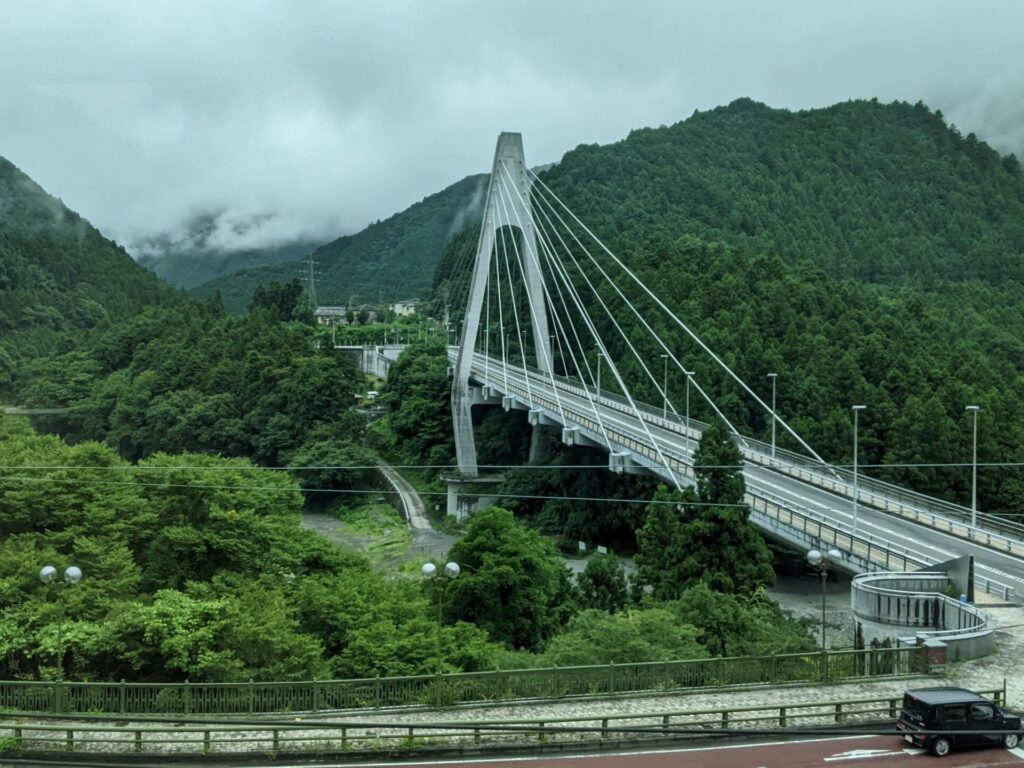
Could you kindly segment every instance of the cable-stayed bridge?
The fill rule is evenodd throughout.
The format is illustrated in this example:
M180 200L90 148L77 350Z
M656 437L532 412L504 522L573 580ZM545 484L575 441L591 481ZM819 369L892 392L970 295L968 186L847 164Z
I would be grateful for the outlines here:
M460 476L452 481L448 510L460 515L488 496L477 460L472 418L473 405L493 405L526 410L533 429L532 456L543 446L543 430L556 429L565 445L591 445L607 450L611 472L651 472L676 489L694 483L693 456L705 424L690 417L692 404L728 424L741 451L752 522L771 537L800 548L835 547L844 553L844 567L851 571L917 570L970 553L976 558L975 588L1009 601L1024 594L1024 527L868 478L858 471L831 466L768 404L562 202L525 163L519 134L500 135L469 286L459 345L448 350L453 363L452 407ZM724 386L758 408L771 426L771 444L744 436L719 404ZM686 386L681 404L669 397L669 369ZM774 440L778 429L800 452L783 451ZM662 405L644 404L634 392L654 393Z

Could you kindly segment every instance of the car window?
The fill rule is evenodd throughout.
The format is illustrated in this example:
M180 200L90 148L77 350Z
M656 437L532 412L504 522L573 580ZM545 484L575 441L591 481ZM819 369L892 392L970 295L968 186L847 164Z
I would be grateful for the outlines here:
M944 709L944 723L949 724L953 722L966 722L966 706L961 704L959 705L947 705Z
M990 720L994 718L994 709L992 705L983 703L976 703L971 705L970 711L971 719L976 721L983 720Z

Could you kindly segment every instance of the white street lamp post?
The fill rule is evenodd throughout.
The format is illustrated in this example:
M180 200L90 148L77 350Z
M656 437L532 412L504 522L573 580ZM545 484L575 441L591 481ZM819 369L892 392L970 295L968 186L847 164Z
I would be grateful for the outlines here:
M771 426L771 456L774 460L776 454L776 385L778 374L771 372L766 375L771 380L772 386Z
M979 405L968 405L965 411L973 413L973 439L972 462L972 492L971 515L971 523L972 527L976 527L977 523L977 436L978 414L981 409Z
M866 409L867 405L854 405L850 407L854 414L853 447L853 495L852 522L853 536L857 537L858 517L858 416L860 412ZM851 541L851 550L853 545Z
M436 564L432 562L425 563L421 568L421 572L425 577L434 579L446 577L441 586L437 591L437 621L436 644L437 670L439 674L442 668L441 649L442 605L443 596L449 580L455 579L461 571L459 564L450 560L439 574Z
M842 555L839 551L833 548L824 553L815 549L808 551L806 555L807 560L819 573L822 589L822 617L821 621L822 651L826 652L826 587L828 568L829 564L838 564L841 560Z
M63 682L63 654L62 627L64 616L64 611L62 595L62 588L66 585L75 585L82 579L82 570L73 564L64 570L63 583L57 582L58 620L57 655L57 665L58 681ZM57 570L54 566L46 565L39 571L39 578L45 584L55 583L57 575Z

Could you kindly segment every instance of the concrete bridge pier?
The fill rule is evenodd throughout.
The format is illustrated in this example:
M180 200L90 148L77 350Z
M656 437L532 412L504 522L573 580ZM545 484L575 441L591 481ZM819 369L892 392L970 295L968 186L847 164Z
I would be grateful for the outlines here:
M551 437L563 425L549 417L540 409L529 409L528 420L532 427L528 459L531 463L547 459L550 455Z
M473 512L497 504L499 500L497 494L505 479L503 475L477 476L473 477L458 475L444 476L447 486L447 499L446 514L454 516L459 522L465 519Z

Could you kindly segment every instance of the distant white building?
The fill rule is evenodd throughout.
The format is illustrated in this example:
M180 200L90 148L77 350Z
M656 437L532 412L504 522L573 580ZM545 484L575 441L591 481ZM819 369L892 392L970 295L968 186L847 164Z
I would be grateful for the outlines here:
M334 325L348 325L346 318L347 312L346 307L339 307L323 306L316 309L314 313L317 325L329 326Z
M421 300L415 299L395 302L391 308L396 316L407 316L415 313Z

